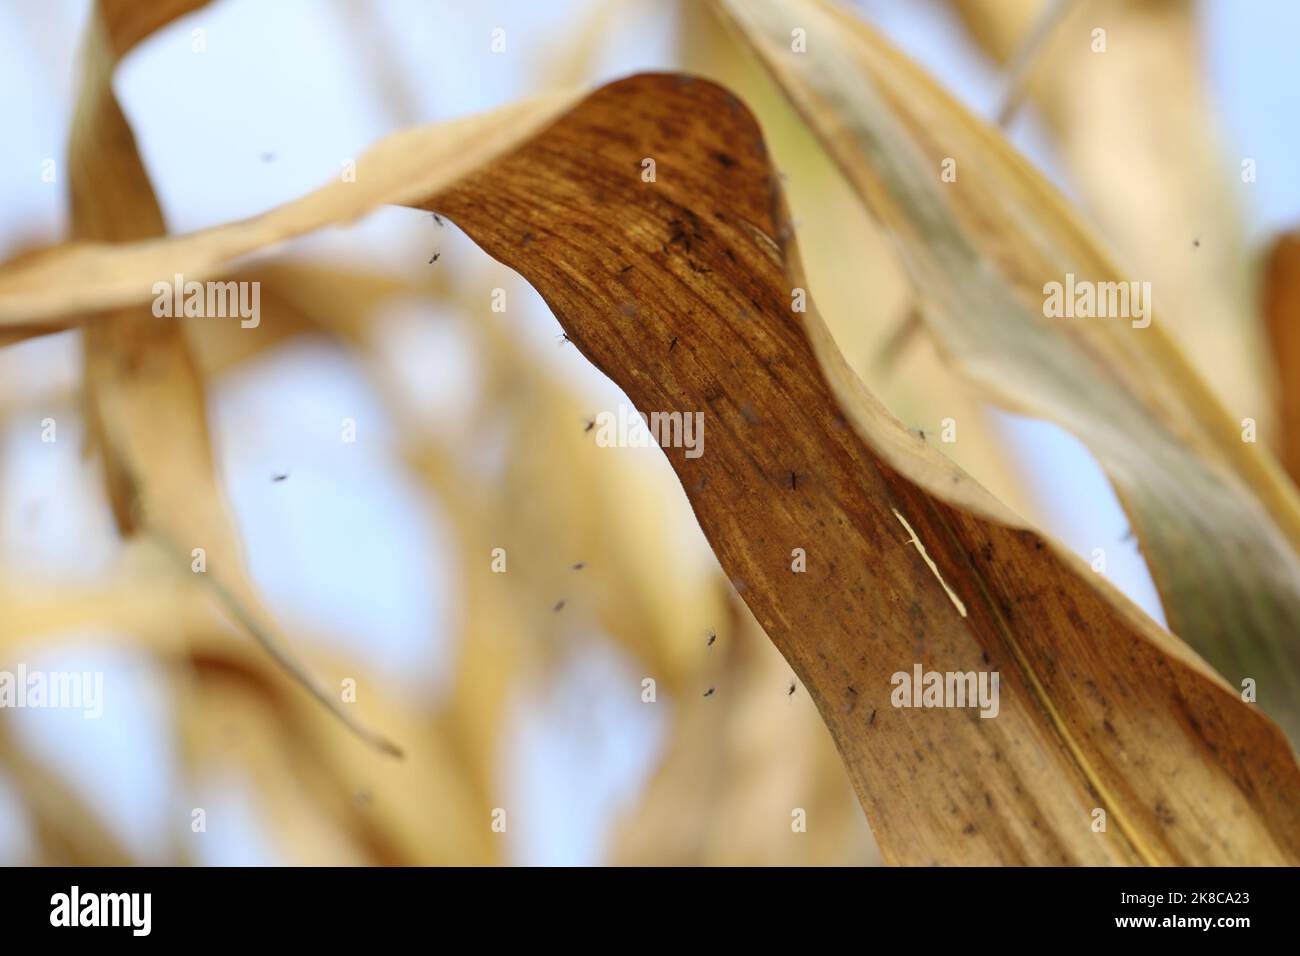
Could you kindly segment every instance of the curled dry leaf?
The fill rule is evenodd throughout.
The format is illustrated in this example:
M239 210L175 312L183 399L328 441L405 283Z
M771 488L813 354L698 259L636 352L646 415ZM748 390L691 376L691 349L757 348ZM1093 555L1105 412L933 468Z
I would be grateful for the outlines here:
M1127 284L1137 280L1111 264L1060 194L992 128L973 116L929 77L856 18L822 0L717 0L819 136L866 204L889 231L923 301L922 315L950 360L995 402L1058 423L1084 441L1110 477L1139 539L1172 629L1237 687L1247 678L1264 687L1259 704L1300 741L1300 646L1294 630L1300 614L1300 497L1270 454L1243 439L1242 423L1230 416L1166 334L1147 294L1145 315L1104 318L1048 318L1045 303L1048 283ZM793 26L806 31L807 54L790 51ZM945 163L953 162L956 178L944 181Z
M842 354L871 390L907 425L941 434L945 418L960 423L961 441L946 442L943 451L1002 501L1031 518L1039 505L1012 461L1003 431L990 418L990 409L973 387L947 369L939 352L923 332L909 280L886 235L863 206L818 141L743 42L707 3L680 0L678 12L679 59L685 72L705 76L734 92L760 120L764 137L792 211L809 282L816 291L819 308ZM844 268L844 250L853 249L853 269Z
M372 202L405 201L449 215L490 254L519 271L538 289L580 351L621 386L640 410L704 414L708 425L706 454L689 459L682 448L665 449L715 554L757 619L791 664L837 743L887 862L930 863L1294 863L1300 861L1300 778L1290 747L1278 729L1194 655L1072 556L1030 529L934 449L899 425L850 372L814 309L791 311L792 291L804 287L776 177L771 170L759 128L743 105L716 84L670 75L642 75L602 87L539 131L541 110L518 107L465 123L411 132L378 145L367 190ZM230 256L360 211L356 194L333 185L257 218L180 238L106 247L88 243L46 253L0 271L0 296L21 288L27 313L51 317L108 297L120 304L146 295L152 276L182 269L196 277ZM999 714L990 720L962 708L908 711L891 706L891 677L918 664L931 671L997 670L1002 675ZM489 136L494 122L498 157L466 175L435 176L419 158L447 157L460 127ZM406 172L444 188L415 194ZM807 570L792 574L792 548L806 549ZM657 162L656 182L643 181L642 159ZM1109 828L1097 833L1094 810L1105 810ZM0 299L0 311L13 321L17 309ZM37 274L64 280L44 289Z

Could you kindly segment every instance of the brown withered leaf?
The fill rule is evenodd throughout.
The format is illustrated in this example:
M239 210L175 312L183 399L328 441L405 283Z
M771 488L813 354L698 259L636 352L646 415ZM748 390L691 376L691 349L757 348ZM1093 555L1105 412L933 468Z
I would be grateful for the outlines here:
M1097 318L1048 317L1045 302L1049 282L1127 283L1138 280L1114 267L1062 196L992 128L983 123L857 18L821 0L718 0L827 147L869 208L890 232L923 301L922 315L952 363L1001 405L1060 424L1084 441L1112 480L1146 557L1172 629L1235 685L1256 681L1261 706L1300 741L1300 644L1294 632L1300 611L1300 497L1272 457L1256 443L1243 441L1242 423L1230 416L1172 341L1149 303L1165 301L1167 291L1151 288L1144 316ZM808 53L791 52L791 29L805 30Z
M972 385L949 373L939 352L924 334L910 282L884 231L874 222L832 160L746 45L706 2L678 0L679 61L685 72L705 76L734 92L758 118L794 218L807 278L816 292L821 313L846 361L894 414L911 427L939 434L947 417L961 424L961 441L946 442L943 451L997 497L1031 519L1039 507L1010 455L1003 431L991 420L989 408ZM843 268L846 249L854 250L854 268Z
M519 127L516 149L498 128L499 157L467 175L448 176L417 204L449 215L489 253L519 271L537 288L580 350L646 411L706 414L704 455L665 451L726 573L814 700L835 739L887 861L906 863L1294 863L1300 860L1300 774L1283 734L1182 643L1161 629L1076 558L1032 530L935 450L892 418L848 369L814 310L792 312L792 292L804 287L779 188L756 123L741 103L713 83L668 75L641 75L600 88L544 129ZM336 184L264 216L180 238L114 246L84 244L43 254L37 268L65 281L42 290L25 264L0 269L0 294L23 287L25 308L51 317L109 296L118 302L146 296L152 277L181 269L198 277L230 256L363 210ZM892 677L919 664L929 671L1000 672L999 715L983 720L970 708L907 709L891 705ZM367 154L393 178L368 186L372 199L416 202L407 172L422 165L410 152L438 141L428 128L387 141ZM792 572L793 549L805 549L807 571ZM642 180L644 158L656 159L656 181ZM1106 811L1107 830L1093 832L1096 809ZM439 181L426 167L420 182Z
M1263 315L1280 386L1278 416L1281 434L1279 455L1292 479L1300 484L1300 234L1291 233L1278 237L1267 256L1263 280L1262 305Z

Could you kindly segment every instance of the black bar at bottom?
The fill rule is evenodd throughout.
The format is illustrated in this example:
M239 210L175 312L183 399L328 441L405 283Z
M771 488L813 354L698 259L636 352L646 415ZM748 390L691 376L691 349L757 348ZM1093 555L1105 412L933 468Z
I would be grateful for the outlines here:
M1255 869L1110 869L604 870L158 869L0 869L0 922L8 941L76 935L81 942L162 940L212 943L278 939L329 944L411 938L447 943L464 935L491 942L512 931L536 942L617 946L639 940L660 946L693 939L708 948L758 934L765 943L801 945L827 934L844 935L863 948L891 941L927 945L948 940L973 944L1029 932L1044 941L1108 938L1189 941L1193 936L1229 945L1259 932L1276 934L1295 927L1295 871Z

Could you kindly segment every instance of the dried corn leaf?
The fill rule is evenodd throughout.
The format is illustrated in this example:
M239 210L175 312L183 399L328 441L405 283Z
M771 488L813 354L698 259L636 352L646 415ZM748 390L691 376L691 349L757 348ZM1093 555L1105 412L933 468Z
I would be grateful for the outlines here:
M1087 444L1113 481L1145 553L1172 628L1233 683L1256 681L1262 706L1300 740L1300 647L1293 628L1300 615L1300 498L1271 457L1250 442L1162 330L1161 318L1119 318L1047 318L1044 300L1049 282L1129 283L1105 257L1058 193L993 130L972 116L929 77L855 18L819 0L719 0L832 153L863 199L892 234L924 302L923 315L954 364L1001 404L1060 423ZM791 51L792 30L805 30L807 54ZM956 162L956 181L941 181L945 160Z
M679 32L683 70L708 77L733 91L758 118L792 210L807 275L831 332L849 364L880 399L906 424L940 435L945 418L960 424L961 440L945 444L945 452L1003 502L1031 518L1034 503L1012 465L1000 435L988 420L988 410L970 384L948 373L936 348L920 332L910 283L885 234L856 200L853 190L793 108L745 46L707 4L691 0L679 0ZM844 250L854 249L854 268L843 268Z
M814 311L791 312L792 289L804 288L777 184L756 123L740 103L713 83L649 74L603 87L515 150L452 183L427 171L419 180L448 186L420 203L450 215L490 254L518 270L538 288L580 350L624 388L639 409L708 414L708 450L697 459L674 447L666 452L724 569L811 695L834 736L888 862L1279 863L1300 861L1300 775L1283 735L1193 654L1074 558L1032 531L935 450L900 426L849 371ZM333 185L265 216L177 239L111 247L83 245L42 255L38 270L66 279L59 288L37 290L30 262L0 270L0 292L25 285L27 307L51 316L107 295L128 300L177 267L197 275L231 255L329 221L332 212L357 214L355 197ZM891 706L892 677L917 665L933 671L999 671L1001 709L994 720L957 707L912 711ZM437 130L421 130L387 141L371 151L390 172L420 166L411 151L438 141ZM371 185L372 196L413 202L409 180ZM793 548L807 550L807 573L791 573ZM642 180L643 158L656 158L657 181ZM1108 832L1093 832L1094 809L1107 813ZM71 261L88 266L79 278L61 269Z

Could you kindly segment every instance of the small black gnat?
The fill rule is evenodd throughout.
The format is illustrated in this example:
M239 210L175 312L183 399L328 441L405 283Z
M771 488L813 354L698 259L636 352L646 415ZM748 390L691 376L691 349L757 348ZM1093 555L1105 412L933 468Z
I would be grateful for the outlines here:
M797 687L796 681L791 680L787 692L787 697L792 696L795 694Z
M707 635L707 640L706 647L712 647L717 638L716 631L710 628Z
M557 601L553 608L553 611L558 613L565 607L566 603L565 599L560 599L562 600Z
M712 686L702 695L706 698L712 697L716 690L716 686Z

